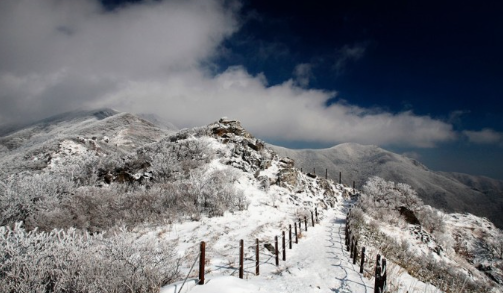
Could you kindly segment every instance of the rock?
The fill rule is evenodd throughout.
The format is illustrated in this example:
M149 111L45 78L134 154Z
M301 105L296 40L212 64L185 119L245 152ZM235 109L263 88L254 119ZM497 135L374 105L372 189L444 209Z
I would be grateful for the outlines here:
M114 176L109 172L103 177L105 182L105 183L110 184L111 184L114 178Z
M281 157L280 162L281 166L285 168L293 168L294 166L294 160L290 158L286 157L282 158Z
M264 147L264 145L263 144L259 142L253 143L251 141L247 141L247 146L256 151L259 151L263 149Z
M262 160L260 164L260 169L263 170L267 169L272 166L272 161L270 160Z
M278 176L279 186L287 188L295 187L298 183L297 174L295 170L296 169L280 169Z
M262 175L257 178L259 182L261 188L266 191L269 190L270 186L270 181L269 177Z
M403 216L406 222L413 225L420 225L420 221L418 219L415 215L413 211L404 206L402 206L398 208L398 210L401 216Z
M273 254L275 254L275 248L272 244L268 243L266 243L265 242L264 247L268 250Z
M253 136L244 129L241 125L239 121L235 120L230 120L226 118L221 118L218 122L210 126L212 134L216 137L224 137L229 138L233 135L240 136L246 138L253 138Z
M479 264L476 268L480 271L484 272L485 275L493 281L499 284L503 284L503 280L498 274L494 272L492 267L490 266L492 265L487 265Z

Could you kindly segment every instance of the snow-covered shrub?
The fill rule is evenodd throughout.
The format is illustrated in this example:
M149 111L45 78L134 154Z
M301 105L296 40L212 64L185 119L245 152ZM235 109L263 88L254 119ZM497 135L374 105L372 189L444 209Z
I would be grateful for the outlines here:
M116 184L105 187L86 186L77 188L63 197L58 197L51 203L50 207L42 205L31 205L29 215L22 218L18 216L16 220L28 219L31 227L39 227L40 230L49 231L55 228L73 228L82 229L93 233L104 231L118 225L124 225L130 228L143 223L161 223L172 222L182 218L199 219L201 215L220 216L226 211L243 210L248 207L248 201L243 192L234 188L235 175L232 168L220 170L211 170L207 168L199 168L191 171L188 179L171 182L154 183L149 186Z
M74 230L55 230L48 233L34 230L27 232L18 222L13 229L4 226L0 228L0 291L5 292L158 292L160 287L175 280L179 277L179 260L167 244L156 239L150 238L144 238L136 239L135 235L122 231L115 235L107 237L100 235L79 234Z
M351 218L350 226L351 230L356 234L353 235L359 238L359 231L360 231L362 227L366 225L364 213L360 207L356 206L351 209L351 214L350 218Z
M159 181L166 180L173 181L179 179L185 179L190 174L190 170L193 170L212 160L215 154L215 150L211 146L211 138L201 138L197 139L193 137L175 140L175 138L171 137L158 142L154 145L145 148L138 151L139 155L143 156L151 163L151 167Z
M32 216L40 210L50 210L55 206L60 199L68 195L72 190L74 186L73 182L65 177L44 173L31 175L22 173L17 175L9 176L5 182L0 182L0 225L7 225L12 224L17 221L25 221L30 228L36 227L36 223L32 223Z
M431 233L438 231L443 233L445 230L444 214L440 211L428 205L424 205L418 210L416 214L421 224L424 229Z
M455 244L455 241L450 233L446 233L446 231L439 230L435 230L433 233L433 237L434 236L437 243L440 244L443 249L448 253L454 253L453 248Z
M236 179L236 177L233 169L215 170L208 170L204 169L197 169L192 171L188 180L188 193L195 201L200 213L210 216L221 216L227 210L242 210L248 206L248 202L242 191L238 191L234 188L233 183Z

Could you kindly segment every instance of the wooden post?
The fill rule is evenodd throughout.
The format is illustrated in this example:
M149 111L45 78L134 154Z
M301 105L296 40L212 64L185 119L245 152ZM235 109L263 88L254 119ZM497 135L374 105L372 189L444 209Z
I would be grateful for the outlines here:
M297 227L297 223L294 223L295 231L295 243L298 244L298 234ZM300 226L299 229L300 231Z
M349 236L349 232L347 224L345 227L345 245L347 246Z
M350 258L354 257L353 256L354 248L354 236L352 236L350 240Z
M283 261L286 261L286 240L285 231L282 231L282 255Z
M380 278L381 272L381 267L379 266L380 267L376 267L375 274L375 280L374 289L374 293L382 293L380 289L381 277Z
M316 222L318 223L319 222L318 218L318 214L317 207L315 207L315 212Z
M304 216L305 227L305 231L307 231L307 216Z
M326 169L325 176L326 181L328 178L328 169Z
M316 173L315 168L313 168L313 173L315 176Z
M339 172L339 184L342 184L342 172Z
M242 279L243 279L243 273L244 269L243 268L244 250L244 243L243 239L240 240L239 255L239 278Z
M360 273L363 274L364 267L365 255L365 247L362 247L361 258L360 269Z
M204 277L205 265L205 243L203 240L200 245L200 253L199 272L199 285L204 285L205 281Z
M381 281L381 265L380 261L381 257L379 253L376 258L375 278L374 292L377 293L381 293L380 287Z
M355 181L353 181L353 189L355 189Z
M278 236L275 236L275 258L276 266L279 266L279 257L278 253L279 255L278 246Z
M256 242L256 274L258 277L259 273L259 240L257 237Z
M313 211L311 211L311 216L312 224L313 228L315 226L314 215Z
M348 234L346 246L346 250L349 251L350 251L350 243L351 235L351 231L352 230L348 229Z
M381 287L381 292L385 292L384 291L386 287L387 279L387 266L386 259L383 258L382 263L382 270Z
M289 249L292 249L292 228L290 223L289 226Z
M357 246L358 248L358 240L356 240L354 245L353 260L353 264L356 264L358 253Z
M302 174L303 170L302 167L300 171L301 171Z

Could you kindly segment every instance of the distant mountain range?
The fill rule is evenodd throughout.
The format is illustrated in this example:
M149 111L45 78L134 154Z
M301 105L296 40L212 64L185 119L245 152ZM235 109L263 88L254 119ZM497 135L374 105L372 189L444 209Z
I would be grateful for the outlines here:
M432 171L416 160L390 152L376 146L361 145L352 143L345 143L326 149L314 149L296 150L270 145L279 156L286 156L294 159L296 168L302 168L304 172L311 172L323 177L327 169L329 178L339 181L339 172L342 172L342 183L349 185L355 182L357 188L361 187L370 176L378 176L391 181L407 183L416 190L425 203L449 212L467 212L488 218L499 227L503 228L503 181L480 176L475 176L464 174ZM47 154L58 149L60 141L67 139L107 140L107 143L99 143L101 151L127 154L133 152L138 148L157 141L178 131L174 125L154 115L135 115L106 109L73 111L54 116L34 123L0 128L0 160L4 173L21 172L26 169L37 169L45 167L44 160L37 160L43 153Z
M370 176L378 176L390 181L406 183L412 186L418 193L425 203L449 212L467 212L488 218L499 227L503 227L503 181L481 176L474 176L466 174L432 171L416 160L394 153L385 150L376 146L351 143L344 143L325 149L312 149L294 150L272 145L269 145L280 155L289 157L293 159L297 168L301 168L306 172L315 172L320 176L324 176L327 169L328 177L338 181L340 172L342 172L342 183L349 185L355 180L356 188L361 187Z

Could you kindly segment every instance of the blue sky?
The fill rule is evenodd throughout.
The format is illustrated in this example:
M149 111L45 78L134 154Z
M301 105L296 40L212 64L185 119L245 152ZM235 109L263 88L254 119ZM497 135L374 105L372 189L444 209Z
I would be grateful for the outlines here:
M154 113L181 127L205 125L223 116L239 119L254 135L270 142L294 148L304 147L317 148L348 142L378 145L386 149L417 158L433 170L456 171L503 179L503 117L502 113L503 23L503 4L497 1L428 3L424 1L285 1L237 0L175 0L153 1L82 0L68 1L46 0L4 0L0 5L0 123L24 122L79 108L111 107L136 113Z
M233 63L244 64L251 73L264 72L271 82L280 83L291 76L296 64L305 63L310 65L310 76L309 87L334 90L339 93L334 99L343 99L363 107L379 107L395 113L410 110L419 115L427 115L450 123L455 131L479 131L483 129L491 129L500 134L503 130L503 38L503 4L499 1L332 1L307 1L294 4L290 1L259 1L245 1L243 12L248 20L240 31L226 42L235 54L223 59L224 67ZM501 136L492 143L475 143L462 135L458 140L428 149L415 149L392 146L388 149L417 156L430 167L440 170L459 171L475 174L484 174L503 179L503 168L499 167L503 161ZM315 143L298 142L294 143L282 143L292 147L321 147ZM266 54L262 54L268 48L273 48Z
M461 1L442 1L433 4L425 1L313 1L293 4L289 1L246 1L242 12L249 18L242 29L226 42L235 55L225 60L229 63L243 64L252 73L264 72L271 83L279 83L289 78L297 63L311 64L312 76L309 87L335 90L339 93L338 98L366 107L381 107L394 111L412 110L416 113L447 119L454 113L464 113L458 123L467 123L454 126L478 129L486 127L493 127L501 131L503 126L500 103L503 91L499 85L503 77L503 21L500 16L503 11L503 3L495 1L471 2ZM260 54L268 48L276 48L265 54Z

